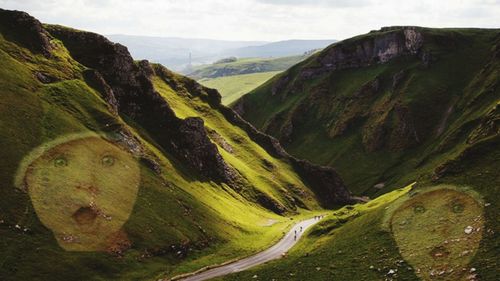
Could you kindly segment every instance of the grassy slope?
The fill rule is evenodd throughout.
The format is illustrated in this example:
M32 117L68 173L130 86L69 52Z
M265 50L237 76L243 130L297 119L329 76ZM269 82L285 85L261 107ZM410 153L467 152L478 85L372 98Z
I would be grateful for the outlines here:
M299 137L289 145L288 150L297 155L308 157L316 161L333 165L358 193L366 192L365 185L374 183L382 173L385 179L395 178L383 192L397 188L400 183L419 178L418 187L446 184L471 188L480 194L486 202L484 212L486 223L479 248L468 267L474 267L480 280L497 280L500 261L500 241L497 234L500 230L500 194L500 157L498 129L493 129L493 133L472 145L466 142L466 138L476 134L472 130L488 112L495 108L498 113L498 88L491 85L498 85L499 60L491 57L493 33L475 30L432 30L431 32L449 39L461 34L465 40L453 52L434 46L429 46L439 58L428 69L417 67L418 62L411 60L395 60L390 63L362 69L339 71L329 76L320 77L308 84L303 91L289 95L285 101L269 96L273 81L268 82L248 95L248 101L252 106L252 114L245 117L260 127L264 127L272 115L283 110L287 111L303 102L311 102L306 93L325 80L331 81L332 93L336 90L347 96L375 76L383 76L406 67L410 72L410 78L404 84L404 101L427 117L420 125L429 126L438 124L440 120L433 112L442 113L443 108L448 106L450 100L457 101L456 108L461 108L452 113L442 135L425 143L421 147L401 152L382 151L370 154L364 152L359 133L353 130L344 136L331 139L320 128L326 128L329 121L328 109L334 106L327 96L314 106L316 114L307 115L308 121L298 132ZM384 203L362 212L346 223L334 212L325 223L310 230L307 238L284 259L276 261L247 272L231 275L220 279L228 280L419 280L414 273L414 267L406 263L399 253L395 241L383 225L385 209L393 204L389 199L394 193L388 193L366 205L383 200ZM451 159L456 159L450 171L438 179L433 176L435 167ZM307 61L294 67L284 75L296 73ZM397 276L388 275L389 269L397 269ZM468 153L458 157L467 148ZM417 244L424 240L418 236ZM491 122L499 122L497 116ZM481 68L489 62L489 67Z
M217 89L222 97L222 103L227 106L245 94L251 91L268 80L280 72L278 71L271 71L269 72L265 72L246 74L236 75L214 78L205 78L198 81L201 84L207 87Z
M261 249L279 238L283 230L290 224L290 220L276 215L251 202L228 187L195 180L189 172L178 170L173 164L176 160L147 141L147 134L140 129L111 114L99 94L83 81L81 73L84 68L71 58L60 41L52 40L56 46L51 59L32 53L0 36L0 57L2 64L0 71L0 86L2 90L0 102L1 161L0 166L0 262L0 280L33 280L37 278L44 280L104 280L117 279L122 280L152 277L161 272L170 276ZM31 150L44 142L68 133L104 130L110 124L120 124L126 127L139 138L148 152L159 159L162 171L160 175L141 165L141 184L134 212L124 227L134 244L122 258L103 253L66 252L61 250L53 238L52 233L39 222L26 194L13 187L13 179L19 162ZM284 195L283 183L290 183L303 188L302 183L286 164L269 156L264 150L250 140L240 129L232 127L217 113L211 112L209 107L199 101L195 104L203 110L207 124L230 141L231 136L240 142L232 144L236 151L233 155L223 152L224 158L242 173L247 179L249 186L254 186L280 201ZM158 88L173 105L180 116L200 115L191 109L187 100L176 100L177 94L166 88L165 84L157 82ZM62 81L44 85L34 78L34 71L43 72ZM277 172L266 171L260 162L264 158L280 168ZM184 247L190 249L187 258L178 258L175 253ZM313 209L317 206L311 197L304 201ZM279 222L271 226L265 226L270 218Z
M189 76L196 78L199 82L205 86L216 89L221 93L223 105L228 105L238 99L243 95L251 91L280 72L285 70L291 66L306 58L308 56L288 56L290 57L270 58L245 58L237 59L237 61L224 63L216 63L208 65L197 66L193 72Z
M287 151L300 158L305 158L317 163L330 165L336 168L351 190L359 194L376 195L382 193L371 187L376 183L384 182L390 187L383 192L404 184L413 177L415 179L419 173L413 173L417 166L421 171L431 169L438 162L451 157L466 146L461 139L455 139L447 146L455 148L444 153L435 151L437 147L450 139L451 135L465 126L471 126L495 106L498 95L498 88L492 88L498 76L498 68L492 72L480 75L481 70L490 60L492 53L492 45L498 32L472 29L454 30L450 29L438 30L426 30L426 38L432 39L423 46L437 58L428 68L423 68L417 58L401 58L392 60L388 63L359 69L352 69L326 73L314 79L305 82L303 87L293 92L286 90L281 94L271 95L272 88L281 77L290 77L289 84L293 84L293 79L304 66L315 65L317 55L276 76L244 97L245 103L245 118L257 127L265 130L272 135L280 137L280 126L292 118L294 110L300 112L296 116L301 119L295 122L291 141L284 144ZM377 112L390 111L388 104L399 102L409 107L417 124L417 130L423 133L424 142L414 148L402 150L383 149L367 153L362 143L362 130L368 119L373 123ZM347 105L344 101L348 99L366 83L373 81L376 77L380 79L381 85L375 99L345 111ZM336 122L350 116L359 116L359 121L355 121L345 133L339 136L332 137L331 132ZM407 71L400 90L392 93L392 76L403 69ZM442 122L444 114L452 103L455 107L445 124L445 130L440 136L436 136L436 126ZM465 105L477 96L483 96L480 102L471 107ZM348 40L352 42L373 34L367 34Z
M364 205L357 205L352 208L345 207L328 215L323 222L309 230L304 239L281 260L275 261L245 272L234 274L217 279L220 280L361 280L365 281L378 280L421 280L414 274L416 266L406 262L399 252L395 241L385 224L387 219L386 212L399 206L399 202L395 200L401 196L406 200L408 187L385 194ZM498 163L500 153L498 150L485 157L475 158L463 164L463 172L445 177L437 182L424 181L415 186L415 190L444 183L465 188L471 188L480 193L485 204L484 214L486 219L482 240L470 263L465 266L468 273L472 267L479 280L492 281L498 279L498 266L500 262L500 242L497 234L500 230L500 197L499 193L500 181ZM417 245L425 246L427 240L422 237L409 237ZM454 279L439 278L435 280L457 281ZM388 274L391 269L396 270L396 275Z
M193 72L188 75L189 76L197 79L208 78L215 78L219 77L255 73L262 72L281 71L285 70L295 64L306 58L308 56L287 56L289 57L269 58L240 58L233 62L221 63L213 63L215 64L197 66Z
M376 225L384 218L384 208L409 191L412 187L409 186L384 195L364 205L357 205L352 208L343 208L328 215L316 226L309 230L301 241L284 258L245 272L231 275L221 278L221 280L249 280L257 274L256 280L382 280L391 267L400 269L399 273L403 280L411 280L412 272L403 264L399 267L395 265L399 259L396 246L389 233L383 230L381 224ZM374 269L369 268L374 265Z

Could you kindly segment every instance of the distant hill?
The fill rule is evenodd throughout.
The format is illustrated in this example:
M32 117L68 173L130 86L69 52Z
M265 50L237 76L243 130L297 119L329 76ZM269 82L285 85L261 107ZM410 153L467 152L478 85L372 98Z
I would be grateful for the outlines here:
M195 67L193 71L187 75L195 79L208 78L213 78L237 75L275 71L282 71L287 69L297 63L308 57L308 55L303 55L291 56L275 58L246 58L225 62L225 60L221 60L221 63L215 63L207 65L202 65Z
M195 67L194 71L186 75L198 80L198 82L205 86L216 89L220 92L223 104L227 105L238 99L238 98L256 88L275 75L287 69L293 65L309 57L314 52L310 51L302 55L273 58L247 58L239 59L232 57L222 59L212 64L199 66Z
M210 63L224 56L222 53L229 49L239 48L248 46L265 44L268 42L262 41L232 41L192 38L160 37L126 35L107 35L106 37L112 41L119 43L126 46L131 54L136 59L146 59L163 64L175 70L182 70L189 62L189 57L191 52L192 64L199 64Z
M282 71L269 71L267 72L258 72L246 74L242 74L229 76L223 76L215 78L204 78L197 81L201 84L206 87L215 89L221 94L222 100L222 104L229 105L240 98L242 96L250 92L261 85L274 76L280 73Z
M324 48L336 40L291 40L274 42L258 41L232 41L192 38L158 37L126 35L106 35L108 39L126 46L134 59L147 59L151 61L160 63L176 71L184 73L188 73L192 70L189 66L191 53L191 61L192 65L208 64L223 58L231 56L235 56L240 58L261 57L279 57L300 55L311 50Z
M328 40L288 40L269 43L261 45L249 46L242 47L227 51L226 53L229 55L233 55L239 57L278 57L298 55L311 50L324 48L331 44L336 42L337 40L332 39Z

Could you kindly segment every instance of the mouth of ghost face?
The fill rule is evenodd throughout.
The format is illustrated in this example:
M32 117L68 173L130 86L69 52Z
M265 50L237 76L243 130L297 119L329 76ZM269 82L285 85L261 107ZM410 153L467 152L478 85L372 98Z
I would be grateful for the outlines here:
M431 250L429 254L435 259L444 258L446 258L450 253L448 249L446 247L442 246L436 246Z
M85 206L87 207L82 207L75 211L72 216L73 220L80 226L86 228L93 226L96 221L99 214L96 209L89 206Z

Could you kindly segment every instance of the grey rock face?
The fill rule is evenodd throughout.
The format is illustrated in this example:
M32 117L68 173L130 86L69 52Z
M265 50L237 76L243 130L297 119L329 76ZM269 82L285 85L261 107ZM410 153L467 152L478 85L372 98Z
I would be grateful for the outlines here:
M39 21L25 12L15 11L9 11L0 9L0 27L7 29L2 31L2 34L7 37L8 40L14 41L33 52L42 54L47 57L51 57L51 50L54 48L50 42L50 36L44 29Z
M315 194L319 202L325 207L329 207L338 206L355 203L356 201L346 187L343 181L333 167L330 167L317 165L305 160L298 159L288 154L282 147L277 139L258 130L252 125L240 117L236 112L229 108L221 105L218 110L224 115L227 120L245 130L251 139L263 147L267 152L275 157L289 161L300 176L307 182L309 187Z
M387 62L394 58L404 55L415 55L419 54L424 41L422 34L414 27L395 27L390 29L381 29L381 34L372 35L368 34L366 38L358 39L354 43L348 40L337 43L328 48L324 55L318 58L319 67L307 68L301 73L301 78L311 78L328 71L367 66L374 64Z
M230 182L234 175L232 169L225 163L214 144L210 142L204 127L203 120L194 118L181 119L177 117L169 105L154 88L150 78L155 72L152 66L146 61L134 62L126 47L111 42L103 36L88 32L77 31L57 26L49 26L48 29L51 34L61 40L74 58L80 63L94 70L86 74L88 80L93 81L105 99L120 115L125 115L132 119L146 129L162 147L181 159L183 163L194 169L202 175L214 181ZM188 85L188 90L193 91L200 90L192 85Z

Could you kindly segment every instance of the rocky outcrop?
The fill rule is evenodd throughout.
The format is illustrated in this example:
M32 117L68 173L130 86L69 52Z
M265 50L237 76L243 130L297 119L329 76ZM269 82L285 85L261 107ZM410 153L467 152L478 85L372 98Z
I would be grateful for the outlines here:
M235 112L241 116L243 116L245 113L245 101L244 96L243 96L235 102L232 106L232 108Z
M179 75L171 71L163 66L159 64L154 64L154 73L158 76L162 78L172 89L178 93L182 94L186 94L193 97L198 97L202 100L208 103L211 107L216 108L220 105L221 101L221 95L214 89L208 88L203 86L194 80L188 77Z
M397 88L399 88L406 75L406 71L404 70L402 70L393 75L392 80L392 90L393 92L397 90Z
M338 42L323 50L319 55L304 66L295 78L290 77L287 73L283 74L274 84L271 93L273 95L279 94L286 95L286 88L294 89L301 86L302 82L332 71L353 68L365 67L375 64L385 63L395 58L402 56L417 56L424 64L428 64L430 60L430 54L422 51L422 47L424 42L424 38L418 27L406 26L401 27L387 27L383 28L379 31L374 31L362 36ZM292 82L293 86L289 87Z
M258 130L252 125L248 122L242 119L235 111L230 108L220 105L218 109L225 117L228 121L244 130L254 142L258 143L261 146L271 155L277 158L285 158L290 157L288 153L283 149L278 140L270 136L265 134Z
M105 100L111 112L118 115L118 103L115 97L114 93L112 89L106 82L102 76L99 72L93 69L88 69L83 72L83 76L87 84L93 88L99 93L101 94L101 98Z
M336 70L350 68L356 68L378 63L384 63L394 58L404 55L418 55L423 44L423 37L417 27L390 27L388 28L382 28L380 31L369 34L364 37L357 40L346 40L335 44L327 50L318 58L318 62L321 64L321 68L329 70Z
M51 57L51 51L53 47L50 41L50 36L42 26L42 24L36 19L25 12L15 11L9 11L0 9L0 25L1 33L5 36L7 40L13 41L35 53L42 54L47 57Z
M286 209L284 206L277 201L270 197L259 191L255 190L256 194L255 197L257 202L262 206L267 209L272 211L277 214L281 214L285 213Z
M362 135L362 142L365 150L369 152L373 152L381 149L386 145L389 129L388 120L390 115L386 112L381 112L372 118L374 119L368 121L363 128Z
M352 196L350 192L345 187L344 183L336 171L331 167L317 165L305 160L301 160L291 157L290 159L295 169L301 177L305 180L316 195L317 198L322 205L329 208L348 204L352 204L357 202Z
M212 179L221 179L222 175L226 181L230 181L236 177L236 172L226 164L217 149L215 144L211 142L205 129L203 119L196 117L189 117L182 122L179 128L180 135L173 141L173 145L178 154L184 155L184 159L188 162L191 167L195 167L205 176Z
M409 148L414 146L420 142L415 126L413 118L410 109L406 106L397 103L394 109L395 119L395 123L392 128L391 134L389 138L389 147L393 150L399 150Z
M234 151L233 147L218 133L215 130L207 129L209 137L210 137L212 141L213 141L227 152L232 154Z
M500 104L496 104L485 116L481 118L479 126L478 126L471 132L466 141L467 144L474 144L482 140L493 136L500 135Z
M219 182L231 182L235 175L234 171L224 162L215 145L211 142L203 125L203 120L195 118L182 119L178 118L165 100L155 90L150 78L155 72L154 68L146 61L134 62L126 47L111 42L101 35L88 32L78 31L59 26L48 26L47 28L51 35L61 40L76 61L95 71L87 71L85 76L90 85L100 91L103 96L120 115L125 115L139 124L150 133L161 147L181 159L184 164L192 168L207 178ZM188 83L182 87L189 91L198 91L197 86L193 83ZM178 88L183 83L179 83Z
M32 25L16 36L22 39L25 35L30 38L36 38L36 41L27 41L23 44L34 51L50 55L50 37L52 36L62 41L74 59L87 68L83 73L86 83L100 93L112 112L131 119L145 129L161 148L176 156L181 163L197 171L202 177L219 182L234 183L238 174L222 158L215 144L211 142L201 118L179 119L168 104L155 89L151 80L151 75L157 75L164 79L178 94L187 93L193 96L197 96L224 114L228 120L246 130L253 140L260 144L273 155L292 162L301 172L305 180L314 178L311 174L319 167L296 159L287 154L276 139L262 133L243 120L232 110L220 104L221 96L216 90L205 88L193 80L176 74L159 65L151 65L146 61L134 62L126 47L111 42L101 35L50 25L42 27L39 22L23 13L19 13L20 19L32 20ZM339 178L333 181L320 181L312 188L324 206L331 206L334 202L346 202L350 199L349 194ZM265 198L260 198L261 203L266 205L281 214L285 208L278 203ZM160 170L155 160L143 156L142 160L156 173ZM134 149L141 145L127 137L127 145ZM126 130L114 128L108 128L118 135L123 135ZM331 168L330 179L337 174ZM34 29L38 36L30 34Z
M325 207L329 208L358 202L353 197L334 168L330 167L313 164L308 161L298 159L288 154L282 147L278 140L271 136L263 133L246 121L241 118L235 111L220 104L219 110L225 117L230 122L246 131L246 132L252 140L260 145L270 154L275 157L283 159L290 162L295 170L308 185L310 189L314 192L318 201Z

